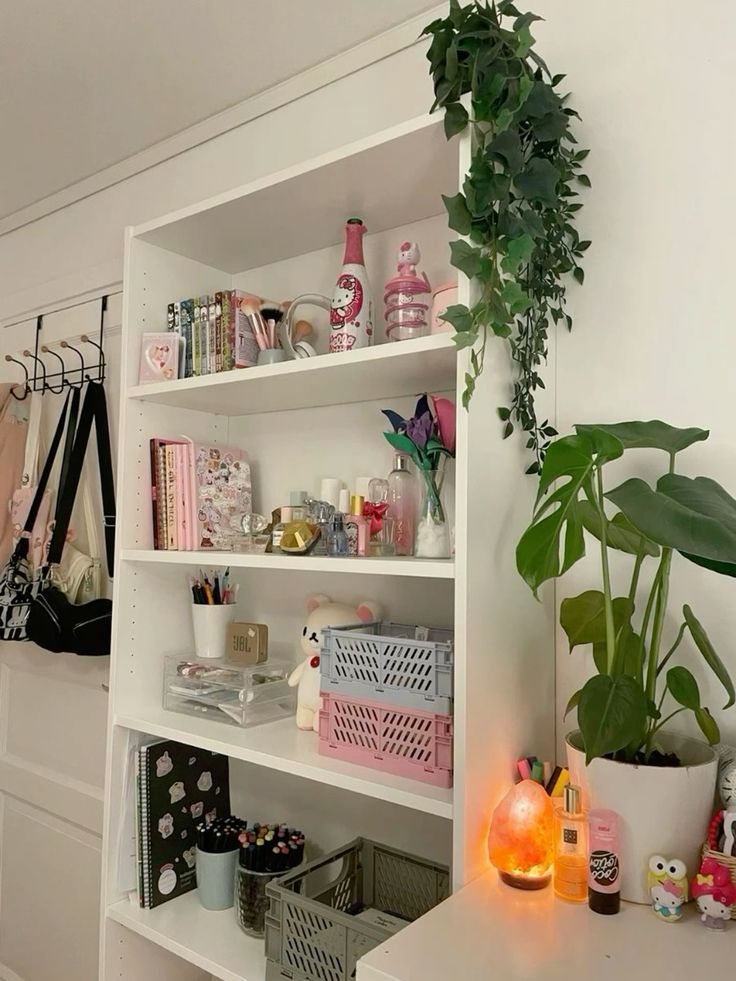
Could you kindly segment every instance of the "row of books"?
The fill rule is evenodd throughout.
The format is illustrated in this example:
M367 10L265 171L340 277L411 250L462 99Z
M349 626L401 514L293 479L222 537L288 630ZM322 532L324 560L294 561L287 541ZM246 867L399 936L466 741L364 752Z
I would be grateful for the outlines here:
M215 293L168 303L167 328L181 338L183 358L178 377L188 377L204 375L240 368L250 367L256 364L259 350L253 331L252 324L245 311L245 303L250 295L237 290L224 290Z
M166 550L230 549L238 531L238 521L252 510L251 472L246 453L239 449L199 443L187 438L171 439L154 437L150 441L153 537L154 549Z

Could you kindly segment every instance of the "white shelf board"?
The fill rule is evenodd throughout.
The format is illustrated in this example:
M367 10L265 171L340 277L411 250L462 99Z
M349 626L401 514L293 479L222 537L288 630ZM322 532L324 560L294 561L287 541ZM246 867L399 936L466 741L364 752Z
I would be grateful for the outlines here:
M453 579L455 568L453 559L432 560L407 557L393 557L389 558L365 557L292 556L280 554L249 554L233 552L123 549L120 556L124 562L202 567L209 566L265 570L284 570L300 572L316 572L422 578Z
M215 911L202 909L195 890L153 909L143 909L126 899L108 907L107 916L113 920L224 981L264 981L266 968L264 941L249 937L239 929L234 909Z
M458 180L458 145L445 139L441 113L415 118L363 139L133 229L131 234L149 243L229 273L236 273L342 243L345 218L354 215L362 217L372 234L444 213L441 195L456 193Z
M355 351L329 354L277 364L230 371L217 374L135 386L128 390L129 398L223 415L234 416L385 399L431 391L454 390L456 383L456 348L450 334L445 333L401 342L383 344Z
M316 733L298 730L292 717L248 729L244 729L165 710L161 708L139 716L117 715L114 722L126 728L177 741L349 791L448 819L453 816L453 791L322 756L318 753L318 738Z
M533 979L564 981L577 977L583 981L620 981L626 979L664 978L676 981L702 977L705 964L709 978L733 977L736 926L731 925L731 936L715 937L701 924L694 904L687 908L683 920L674 927L657 919L649 907L623 903L619 915L603 916L589 910L587 904L568 903L555 897L552 886L540 891L523 892L500 883L496 870L491 870L360 959L357 981L445 981L449 978L460 978L464 981L529 981Z

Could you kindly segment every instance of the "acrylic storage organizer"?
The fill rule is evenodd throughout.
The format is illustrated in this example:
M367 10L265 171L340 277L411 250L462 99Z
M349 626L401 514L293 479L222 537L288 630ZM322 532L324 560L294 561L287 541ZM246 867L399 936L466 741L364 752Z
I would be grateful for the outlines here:
M319 752L323 755L370 767L445 788L452 787L453 763L453 719L451 715L415 709L330 693L322 690L322 708L319 714Z
M387 622L374 622L367 624L338 628L331 627L323 628L320 670L322 691L448 714L452 713L453 683L453 630Z
M286 662L272 660L256 665L236 665L221 659L199 659L182 655L169 655L165 658L163 704L166 709L244 727L250 727L283 718L296 713L296 689L288 686L288 676L293 666Z
M357 960L370 950L389 939L398 929L423 915L446 898L449 890L449 875L446 867L361 838L287 874L267 887L270 904L266 919L266 981L355 981Z

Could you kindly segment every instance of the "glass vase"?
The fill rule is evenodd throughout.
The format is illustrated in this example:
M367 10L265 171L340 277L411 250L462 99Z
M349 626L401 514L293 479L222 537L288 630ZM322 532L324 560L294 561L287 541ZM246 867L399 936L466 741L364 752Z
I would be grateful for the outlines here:
M451 554L450 530L442 491L444 474L439 471L429 471L419 469L422 496L417 518L415 542L415 556L422 558L449 558Z

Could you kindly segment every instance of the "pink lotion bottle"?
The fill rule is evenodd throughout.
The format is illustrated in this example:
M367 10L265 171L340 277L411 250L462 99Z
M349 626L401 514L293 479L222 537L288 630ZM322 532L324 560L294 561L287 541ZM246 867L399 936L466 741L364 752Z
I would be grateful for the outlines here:
M348 544L348 556L365 556L369 537L370 520L363 516L363 509L365 498L361 495L351 495L351 514L345 518L345 527Z
M614 811L602 809L593 809L589 813L588 882L588 901L590 909L602 915L612 915L620 912L620 881L621 877L620 860L618 816Z
M394 460L394 467L388 477L388 516L393 520L395 555L400 556L412 556L414 552L414 544L417 502L417 491L415 479L408 469L408 463L405 455L397 454Z
M373 344L373 303L370 285L364 261L362 239L367 229L360 218L348 218L345 228L345 248L342 269L335 286L331 303L329 351L333 353L368 347Z

